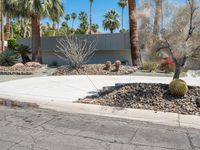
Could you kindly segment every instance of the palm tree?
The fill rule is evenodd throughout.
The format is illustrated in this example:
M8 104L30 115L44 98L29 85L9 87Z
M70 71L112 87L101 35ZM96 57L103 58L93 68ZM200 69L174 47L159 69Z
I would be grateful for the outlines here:
M63 15L64 11L64 9L62 3L59 1L52 1L53 3L52 4L52 8L50 8L51 10L50 14L50 18L53 22L52 26L53 32L53 36L55 36L56 30L56 23L59 23L59 20L62 15Z
M97 32L99 28L99 25L97 24L93 24L92 26L92 30L94 33L98 33Z
M23 16L23 14L28 14L31 19L32 38L32 60L37 62L41 62L40 50L41 46L40 26L40 19L43 17L49 16L49 15L53 9L55 4L61 3L61 0L21 0L19 1L20 0L16 1L18 4L19 14ZM61 5L56 5L59 6Z
M71 18L70 14L66 14L65 17L64 17L68 25L68 22Z
M11 22L11 17L13 16L17 16L12 12L15 12L16 8L16 6L13 0L3 0L4 6L3 4L4 8L4 13L6 16L6 36L5 36L7 41L7 38L8 40L10 36Z
M120 0L118 3L118 4L122 9L122 27L121 31L125 30L124 29L123 22L124 24L124 9L128 4L128 0Z
M120 27L119 17L118 13L114 10L111 10L107 12L104 16L105 19L103 21L103 26L105 30L108 30L109 29L111 34L112 33L114 33L112 32Z
M155 0L156 6L155 14L154 23L154 27L153 31L155 35L158 35L159 31L159 21L161 14L161 0Z
M140 60L139 43L138 38L137 21L137 15L136 4L136 0L128 0L129 12L129 16L130 32L130 38L131 50L132 64L133 66L137 66L140 65Z
M77 17L77 14L76 13L72 13L71 15L72 21L73 19L72 24L72 30L74 27L74 22Z
M4 5L3 0L1 0L1 51L4 51L5 50L4 43Z
M90 35L92 31L92 8L93 0L90 0Z
M86 12L82 11L79 13L78 19L81 21L87 20L88 18L88 16Z
M80 26L80 28L83 34L84 33L85 34L88 30L89 25L88 22L88 17L87 13L82 11L82 12L79 13L79 17L77 18L81 21Z

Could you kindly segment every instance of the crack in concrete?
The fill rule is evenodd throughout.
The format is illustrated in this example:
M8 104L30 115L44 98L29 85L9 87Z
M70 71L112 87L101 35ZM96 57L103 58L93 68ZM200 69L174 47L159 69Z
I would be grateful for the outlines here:
M188 130L187 130L186 134L190 145L192 149L193 150L195 150L195 147L193 143L192 144L192 140Z
M131 141L135 138L138 131L138 127L129 141L128 144L131 144Z

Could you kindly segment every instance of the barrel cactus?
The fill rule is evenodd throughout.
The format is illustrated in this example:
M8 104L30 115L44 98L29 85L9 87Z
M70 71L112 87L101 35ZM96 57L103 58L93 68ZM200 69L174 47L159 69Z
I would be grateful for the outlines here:
M104 70L108 70L106 71L110 70L112 63L111 61L107 61L105 64Z
M185 96L186 95L188 91L188 87L185 81L184 81L180 79L176 79L172 81L169 86L170 93L175 96Z
M119 71L121 65L121 61L120 60L116 60L118 61L115 61L115 70L118 71Z

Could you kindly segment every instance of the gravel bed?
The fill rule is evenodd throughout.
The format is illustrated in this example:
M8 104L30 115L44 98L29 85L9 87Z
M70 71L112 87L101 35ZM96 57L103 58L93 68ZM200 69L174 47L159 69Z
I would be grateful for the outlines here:
M8 67L4 66L0 66L0 75L31 75L33 74L38 70L42 68L45 68L46 66L47 65L35 66L19 65L13 65L15 66Z
M111 66L111 69L108 71L104 69L105 65L106 64L90 64L86 65L83 65L82 68L78 69L79 70L71 68L68 66L62 66L56 69L56 71L51 75L119 75L132 74L137 70L134 67L121 65L119 71L115 71L115 66Z
M171 112L183 114L188 115L200 115L200 87L189 86L189 91L185 97L176 97L171 95L168 89L168 85L166 84L157 84L137 83L133 83L131 84L127 84L120 87L116 87L111 91L106 91L102 92L97 96L92 96L81 99L76 102L80 103L95 104L99 105L103 105L119 107L127 108L144 109L152 110L157 111Z

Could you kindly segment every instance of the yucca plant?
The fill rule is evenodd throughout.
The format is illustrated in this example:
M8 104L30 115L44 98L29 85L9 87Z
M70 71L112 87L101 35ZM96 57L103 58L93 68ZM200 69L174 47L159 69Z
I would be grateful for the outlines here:
M0 54L0 65L3 66L11 66L15 64L18 59L18 56L16 52L11 50L7 50L3 52Z

